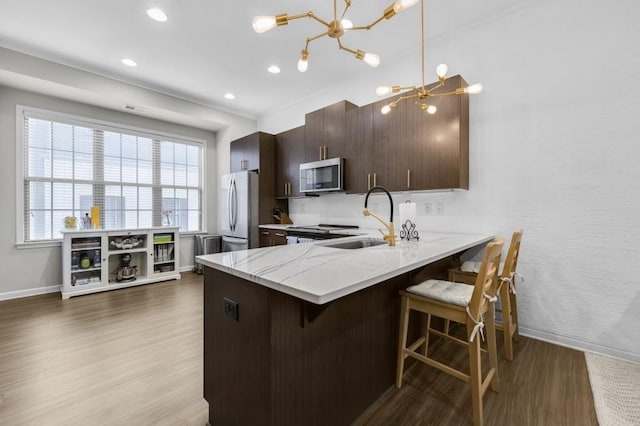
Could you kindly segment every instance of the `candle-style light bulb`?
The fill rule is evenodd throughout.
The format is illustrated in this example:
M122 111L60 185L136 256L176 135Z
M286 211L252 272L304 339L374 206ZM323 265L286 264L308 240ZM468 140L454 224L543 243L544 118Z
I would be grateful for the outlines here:
M464 90L464 93L471 94L477 94L482 92L483 90L483 85L479 83L466 87Z
M389 86L380 86L376 88L376 95L380 96L384 96L387 95L392 92L392 88Z
M385 115L387 114L391 111L391 107L389 103L381 108L381 113Z
M363 58L362 60L370 66L375 68L376 67L380 64L380 56L376 54L370 53L366 53Z
M252 24L254 31L258 33L263 33L273 28L277 25L276 18L275 16L255 16L253 19Z
M416 4L419 0L396 0L393 5L393 10L397 13L412 6Z
M441 64L437 66L436 71L437 74L439 78L444 78L446 75L448 71L448 66L445 64Z
M297 67L298 71L303 73L307 71L308 67L308 52L307 50L303 50L301 54L301 57L298 62Z

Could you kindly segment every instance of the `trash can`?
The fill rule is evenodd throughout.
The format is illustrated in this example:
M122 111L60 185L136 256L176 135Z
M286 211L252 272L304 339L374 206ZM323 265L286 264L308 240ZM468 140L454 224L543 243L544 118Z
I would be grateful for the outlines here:
M221 236L219 235L207 234L209 235L195 235L194 248L194 266L193 271L199 274L203 274L203 266L195 261L195 256L211 254L215 253L219 253L221 249Z

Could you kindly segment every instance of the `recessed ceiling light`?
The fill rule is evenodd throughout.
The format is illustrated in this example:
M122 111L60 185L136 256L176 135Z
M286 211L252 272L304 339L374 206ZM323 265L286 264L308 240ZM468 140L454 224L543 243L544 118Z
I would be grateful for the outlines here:
M147 12L148 16L155 20L159 22L164 22L168 20L167 16L163 10L156 8L152 8L147 10Z
M235 95L231 93L227 93L223 96L227 99L231 100L235 99Z
M136 67L137 65L137 64L134 60L127 58L125 58L120 61L125 65L131 67Z
M273 65L269 67L268 70L270 73L275 74L280 73L280 71L281 71L279 67L275 65Z

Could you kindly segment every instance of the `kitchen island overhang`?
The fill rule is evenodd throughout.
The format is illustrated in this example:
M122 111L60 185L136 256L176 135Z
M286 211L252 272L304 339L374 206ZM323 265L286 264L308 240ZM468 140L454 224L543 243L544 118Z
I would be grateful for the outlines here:
M421 233L421 241L400 241L393 248L386 245L350 250L325 247L332 242L324 241L213 254L197 257L197 262L203 265L316 304L324 304L397 276L411 271L492 240L494 236L486 234L439 233ZM341 238L341 242L362 239L365 235ZM380 236L372 233L369 237Z
M434 234L421 235L421 242L403 242L394 247L378 246L354 250L346 250L324 247L322 242L275 247L203 256L198 259L205 267L204 305L204 395L210 406L209 420L211 424L309 425L350 424L394 383L400 302L398 291L411 285L416 278L444 277L452 256L491 240L494 236L483 234ZM235 317L230 314L225 299L236 304Z

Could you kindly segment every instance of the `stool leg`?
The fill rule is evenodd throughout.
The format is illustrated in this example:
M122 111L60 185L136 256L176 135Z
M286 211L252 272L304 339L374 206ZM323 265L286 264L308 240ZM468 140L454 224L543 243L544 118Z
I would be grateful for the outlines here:
M431 320L431 316L430 314L426 314L427 316L426 327L424 335L425 338L424 349L423 353L425 357L428 355L429 337L429 333Z
M510 306L512 319L513 329L512 333L514 341L518 342L519 338L519 325L517 309L517 299L516 294L509 293L510 299Z
M401 388L402 382L404 363L405 356L403 351L406 347L409 316L409 309L407 297L403 296L401 298L401 317L399 327L399 339L397 360L396 385L397 388Z
M499 387L498 368L498 359L496 343L495 318L495 305L493 303L485 314L486 318L487 342L490 364L491 368L495 371L494 375L491 381L491 389L497 393Z
M502 311L503 336L504 342L504 356L509 361L513 361L513 340L512 342L513 329L512 314L513 316L512 305L510 296L511 294L508 285L503 285L500 290L500 295Z
M467 342L470 368L470 383L474 426L482 426L483 422L483 412L481 386L482 381L481 378L482 371L481 367L480 336L476 336L473 342ZM475 325L471 321L467 320L467 341L471 334Z

